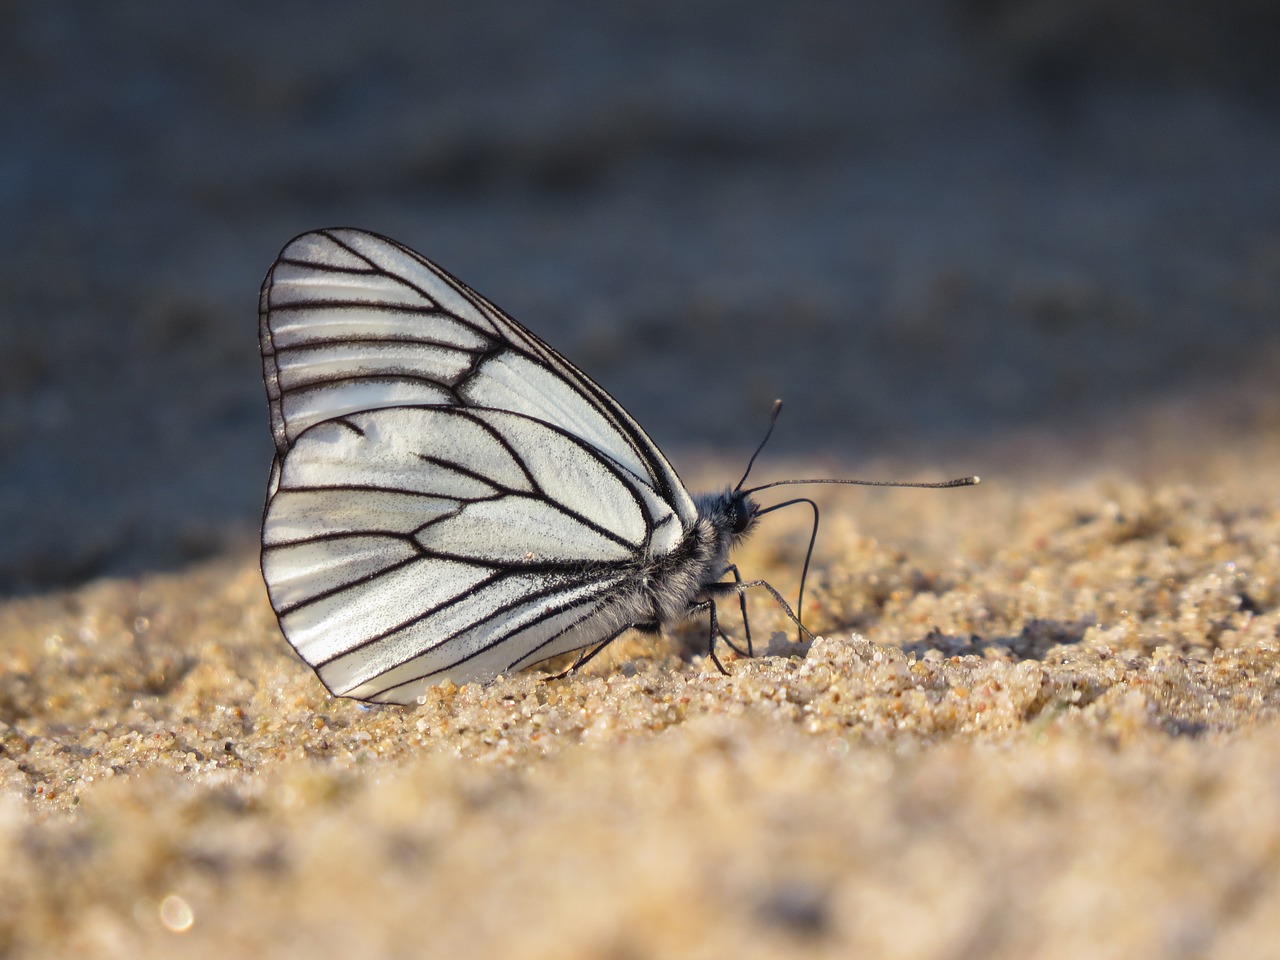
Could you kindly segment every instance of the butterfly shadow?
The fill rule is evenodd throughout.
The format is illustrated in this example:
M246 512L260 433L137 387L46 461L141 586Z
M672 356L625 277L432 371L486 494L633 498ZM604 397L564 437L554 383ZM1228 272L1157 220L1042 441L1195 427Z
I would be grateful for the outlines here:
M931 651L939 651L945 656L985 655L988 651L994 654L1005 653L1017 660L1044 660L1051 650L1059 646L1079 644L1094 620L1062 620L1038 618L1028 621L1016 635L985 637L978 634L955 635L933 628L918 641L902 644L903 652L921 657Z

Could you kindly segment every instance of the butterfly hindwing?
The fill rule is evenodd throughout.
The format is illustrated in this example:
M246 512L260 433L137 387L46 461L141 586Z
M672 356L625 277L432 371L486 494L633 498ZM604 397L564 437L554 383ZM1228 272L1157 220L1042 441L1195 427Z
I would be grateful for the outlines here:
M497 674L605 639L622 625L606 611L611 597L633 572L656 526L627 474L576 437L525 416L504 411L433 406L389 408L354 414L316 425L300 436L285 459L264 522L263 570L286 637L335 692L374 700L403 685L390 699L416 696L426 682Z

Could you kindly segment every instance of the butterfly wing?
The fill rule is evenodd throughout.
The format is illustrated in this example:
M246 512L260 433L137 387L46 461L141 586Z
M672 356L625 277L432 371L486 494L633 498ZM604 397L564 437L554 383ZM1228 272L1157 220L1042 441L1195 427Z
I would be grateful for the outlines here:
M261 343L277 453L263 525L263 574L285 635L333 692L358 698L410 702L431 682L486 678L607 639L627 625L620 601L642 560L670 552L695 517L692 501L667 461L629 415L593 382L536 337L449 275L394 242L358 231L336 230L305 235L287 245L265 281L261 301Z
M474 291L425 258L386 238L353 229L331 229L302 235L286 245L265 280L260 300L260 342L277 452L283 456L306 427L344 413L411 404L439 404L502 409L540 419L574 434L645 482L689 524L694 520L695 506L671 465L630 415L598 385L548 345Z
M283 461L264 527L263 570L285 635L333 692L365 699L412 701L426 685L448 677L458 682L512 670L607 638L623 625L610 612L654 532L648 505L619 467L578 438L534 419L505 411L429 406L383 408L324 421L302 433Z

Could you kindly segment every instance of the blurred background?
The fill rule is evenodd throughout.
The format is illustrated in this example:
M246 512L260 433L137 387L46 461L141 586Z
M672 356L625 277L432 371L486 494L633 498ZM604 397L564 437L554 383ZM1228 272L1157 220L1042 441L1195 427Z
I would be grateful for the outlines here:
M916 2L544 2L499 5L387 1L195 4L8 1L0 6L0 594L49 589L97 576L169 568L253 538L272 451L255 337L257 286L282 244L307 228L349 224L385 233L437 260L576 360L626 404L670 454L746 456L776 395L788 399L774 454L826 457L853 466L889 452L978 443L1006 431L1071 432L1167 395L1236 396L1245 383L1265 392L1280 374L1280 10L1272 0L923 0Z

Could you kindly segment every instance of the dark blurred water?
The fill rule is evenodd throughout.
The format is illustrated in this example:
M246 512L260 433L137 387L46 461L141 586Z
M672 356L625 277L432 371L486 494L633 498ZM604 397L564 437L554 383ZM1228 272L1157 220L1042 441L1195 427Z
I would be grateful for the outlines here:
M0 592L177 564L247 535L255 521L271 453L254 336L257 286L280 245L318 225L358 225L394 236L440 262L564 350L625 402L665 447L739 452L757 437L774 396L790 401L776 449L861 459L887 449L1106 415L1158 393L1280 371L1280 8L1255 0L1213 5L977 0L961 3L590 3L572 0L499 6L396 2L183 5L9 0L0 17Z

